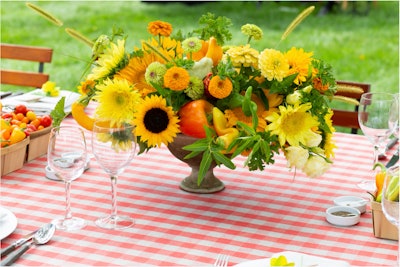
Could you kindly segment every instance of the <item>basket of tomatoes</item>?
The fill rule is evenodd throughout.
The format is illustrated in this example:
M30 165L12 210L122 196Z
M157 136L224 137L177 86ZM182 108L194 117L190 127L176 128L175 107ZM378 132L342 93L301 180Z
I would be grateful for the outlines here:
M1 117L0 131L1 135L1 164L2 162L1 171L2 175L13 171L22 167L25 161L29 161L42 155L46 154L48 141L52 123L52 118L48 115L38 116L34 111L30 110L24 105L17 105L12 112L2 112Z

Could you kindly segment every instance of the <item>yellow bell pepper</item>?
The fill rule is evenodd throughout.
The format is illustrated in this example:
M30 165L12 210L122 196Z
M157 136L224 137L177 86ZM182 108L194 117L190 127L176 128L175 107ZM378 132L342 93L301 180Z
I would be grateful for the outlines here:
M220 110L216 107L214 107L213 110L213 124L217 134L218 135L217 142L221 142L226 150L233 141L235 139L239 136L239 131L235 128L232 127L228 128L227 125L227 121L222 111ZM231 154L232 151L227 152Z

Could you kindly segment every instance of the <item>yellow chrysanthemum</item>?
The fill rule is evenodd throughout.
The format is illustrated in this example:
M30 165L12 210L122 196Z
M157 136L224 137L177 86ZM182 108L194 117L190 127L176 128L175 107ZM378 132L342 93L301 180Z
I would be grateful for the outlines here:
M187 88L189 84L190 80L190 76L187 70L183 69L184 68L174 66L174 67L169 68L166 72L164 76L164 86L174 91L181 91Z
M132 89L132 87L126 80L108 79L104 81L104 83L97 86L98 91L94 98L99 104L96 109L96 115L104 120L109 120L112 125L120 125L123 123L132 121L134 117L134 113L136 108L140 103L142 99L138 91Z
M230 57L231 60L234 67L242 67L240 66L248 67L252 67L250 66L256 67L258 66L258 62L259 52L251 47L248 43L247 45L243 46L232 47L226 51L223 57L223 60L226 60L226 57Z
M58 87L56 87L56 83L51 81L47 81L42 85L42 89L46 96L55 97L59 95L60 88Z
M265 118L272 123L267 126L267 130L269 130L274 134L278 136L281 147L287 142L293 146L298 146L300 143L305 144L307 140L309 135L312 134L312 128L319 126L319 121L306 111L312 108L311 103L304 103L306 104L283 107L285 106L279 106L279 113L276 112Z
M233 87L232 81L229 78L221 79L221 77L217 75L212 77L208 86L208 88L209 94L218 99L222 99L228 97L232 91Z
M123 79L127 80L130 84L134 85L137 90L144 96L152 92L157 91L151 85L146 82L145 75L147 67L152 63L157 61L161 63L165 62L154 54L144 54L143 57L132 57L129 61L128 65L117 73L115 76L116 79Z
M266 77L268 81L272 81L274 79L281 81L288 76L289 69L289 65L284 55L280 51L273 49L266 49L261 52L259 59L259 69L261 70L261 74Z
M287 60L289 64L289 70L288 75L294 74L296 73L298 74L294 81L294 83L298 85L305 81L309 75L313 53L311 52L307 53L302 49L297 49L293 47L286 54L285 52L285 57Z
M159 36L157 35L168 37L172 32L172 26L170 23L161 21L154 21L149 23L147 29L149 33L155 36Z
M147 142L148 147L153 147L158 146L159 148L163 142L166 146L173 141L179 131L179 126L178 124L179 120L176 114L172 109L172 107L166 105L166 100L160 96L153 95L149 97L146 97L141 105L137 107L137 111L135 115L134 123L136 126L135 132L142 142Z
M104 79L112 75L117 72L120 67L122 67L121 64L126 58L125 49L125 40L118 40L116 44L111 42L111 45L99 58L96 62L96 66L93 69L91 74L89 74L87 79L92 80L97 80Z
M331 110L325 115L324 119L330 130L330 133L327 133L325 137L325 141L324 145L325 155L327 158L333 158L334 156L334 150L336 147L332 137L333 137L333 133L335 132L335 128L333 127L332 122L333 111Z

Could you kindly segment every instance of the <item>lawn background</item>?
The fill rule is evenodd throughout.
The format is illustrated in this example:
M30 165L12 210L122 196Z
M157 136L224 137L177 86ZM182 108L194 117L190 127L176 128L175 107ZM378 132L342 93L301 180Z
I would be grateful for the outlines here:
M315 56L332 65L336 79L371 83L371 91L382 91L395 93L399 92L399 1L374 1L370 3L370 12L366 15L351 13L352 3L359 8L364 8L366 2L349 3L349 8L345 11L337 7L333 12L321 17L317 14L326 2L320 1L314 2L258 1L236 2L220 1L189 5L182 3L166 3L131 1L30 1L65 22L62 27L55 26L27 7L24 1L1 1L1 42L50 47L54 49L53 63L45 66L45 72L50 73L50 79L63 89L75 91L84 70L91 55L91 51L89 47L66 34L65 27L73 28L94 40L101 34L111 34L113 25L123 28L128 36L127 49L139 44L140 39L146 39L150 36L146 30L148 23L155 20L162 20L172 23L175 32L180 28L184 34L197 27L197 22L201 15L209 12L230 18L233 23L232 31L233 39L227 44L243 44L247 41L240 31L242 24L253 23L262 28L265 37L260 41L253 41L251 45L260 50L267 48L276 48L284 51L294 46L303 48L307 51L313 51ZM317 9L308 17L278 46L281 35L289 24L299 13L310 5L314 5ZM18 68L22 69L33 68L31 65L2 60L0 68ZM2 91L11 90L9 86L2 85ZM334 102L333 107L343 105Z

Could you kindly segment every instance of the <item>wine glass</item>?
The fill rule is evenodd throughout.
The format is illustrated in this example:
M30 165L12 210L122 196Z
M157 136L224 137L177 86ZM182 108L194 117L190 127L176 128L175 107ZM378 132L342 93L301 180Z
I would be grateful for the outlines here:
M109 123L102 121L96 121L93 128L92 137L92 151L97 161L106 173L110 176L111 180L112 206L110 215L105 217L100 218L95 221L96 225L102 228L111 229L121 229L131 227L134 223L134 219L128 216L117 214L117 179L118 177L130 163L134 157L136 152L136 141L134 133L134 126L128 124L124 124L121 126L110 125Z
M380 151L388 137L390 136L395 129L398 122L398 110L398 106L396 98L393 94L376 92L378 93L364 93L361 97L358 112L358 119L360 127L363 133L374 146L374 158L373 162L374 166L378 162L378 158ZM362 181L358 186L363 189L370 191L374 190L374 181Z
M72 216L70 201L71 182L79 177L83 173L87 160L87 153L86 142L83 130L81 128L73 126L60 126L58 127L54 127L51 131L48 146L47 160L49 167L54 171L56 176L65 183L66 201L66 209L64 218L55 219L53 222L58 230L59 229L68 231L73 230L78 230L86 226L86 222L84 219Z
M399 211L400 207L399 200L399 191L400 187L399 180L399 165L397 165L387 169L382 191L382 198L381 203L383 212L388 221L394 225L400 230L399 223ZM398 253L397 258L399 264L400 262L400 246L398 249ZM400 233L399 235L399 241L400 239Z

